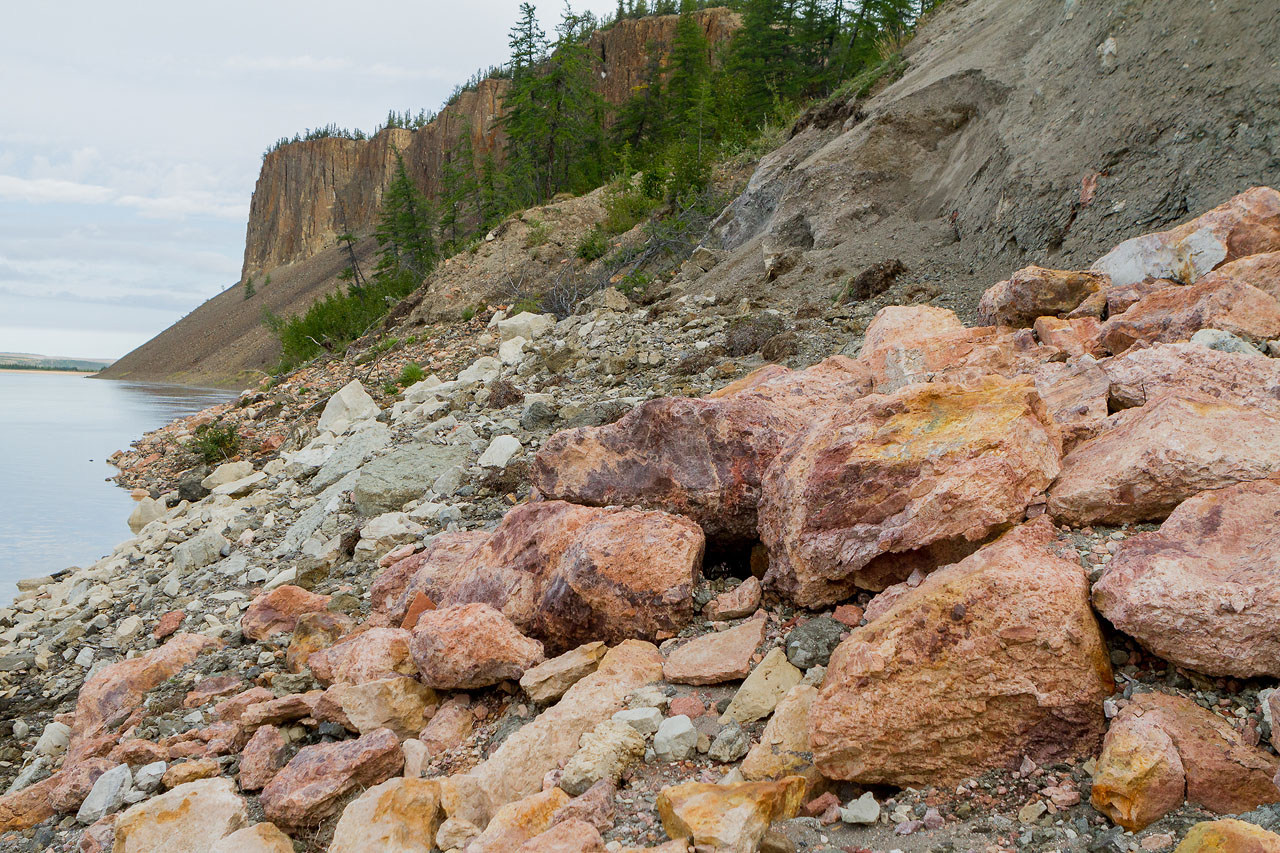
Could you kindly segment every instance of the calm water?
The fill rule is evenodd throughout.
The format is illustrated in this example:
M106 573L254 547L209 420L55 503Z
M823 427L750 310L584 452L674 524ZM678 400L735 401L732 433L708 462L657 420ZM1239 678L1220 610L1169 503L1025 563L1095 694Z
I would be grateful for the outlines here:
M151 429L234 396L224 391L86 379L72 374L0 372L0 605L10 601L19 578L43 575L74 565L88 565L111 551L115 545L131 536L126 522L134 504L127 491L106 480L116 472L105 459Z

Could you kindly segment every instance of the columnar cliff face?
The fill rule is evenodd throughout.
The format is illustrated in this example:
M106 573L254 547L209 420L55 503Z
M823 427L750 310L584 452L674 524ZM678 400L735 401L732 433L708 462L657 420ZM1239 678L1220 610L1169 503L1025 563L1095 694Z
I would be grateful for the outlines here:
M367 140L328 138L283 146L266 157L252 199L242 275L244 279L311 256L336 244L338 235L345 233L366 234L373 228L379 210L384 189L395 170L395 152L400 150L412 175L429 195L438 193L442 163L466 131L470 133L476 158L492 153L501 158L503 138L500 125L507 80L489 79L462 95L421 130L388 129ZM675 34L676 15L626 20L592 37L589 47L597 62L596 89L609 103L622 104L644 80L652 50L665 54ZM727 41L740 24L737 14L718 8L699 12L699 20L712 45Z

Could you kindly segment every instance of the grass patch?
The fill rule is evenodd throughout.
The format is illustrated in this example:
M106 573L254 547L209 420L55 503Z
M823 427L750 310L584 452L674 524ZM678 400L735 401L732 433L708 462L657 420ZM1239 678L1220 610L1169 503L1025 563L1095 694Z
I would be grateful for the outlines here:
M241 439L234 425L215 422L200 425L195 431L194 437L189 446L207 465L219 464L236 455L240 449Z

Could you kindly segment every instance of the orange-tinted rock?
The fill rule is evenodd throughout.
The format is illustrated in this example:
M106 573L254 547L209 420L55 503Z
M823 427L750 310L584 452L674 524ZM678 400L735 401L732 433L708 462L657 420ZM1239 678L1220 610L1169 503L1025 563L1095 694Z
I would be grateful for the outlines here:
M663 667L664 678L668 682L702 685L717 684L727 681L744 679L751 671L753 654L763 640L767 622L766 618L755 618L721 632L713 632L696 637L670 653Z
M339 683L326 690L322 701L333 704L338 713L335 717L354 731L366 733L382 728L389 728L401 738L414 737L423 729L439 704L438 698L433 690L415 679L402 676L353 684ZM320 708L316 712L327 717Z
M416 595L421 593L434 602L439 602L453 581L465 558L477 547L488 539L490 534L486 531L453 531L438 535L426 549L396 562L379 574L370 587L371 610L375 614L385 614L391 625L401 625Z
M591 824L579 819L570 819L557 823L517 848L517 853L604 853L605 849L604 842L597 828Z
M1200 344L1187 342L1133 347L1120 356L1102 361L1099 365L1111 379L1110 402L1117 409L1140 406L1170 394L1193 394L1208 398L1269 408L1280 408L1280 361L1263 356L1214 350Z
M1094 523L1116 524L1161 519L1183 500L1202 491L1267 477L1280 471L1280 412L1198 397L1168 395L1141 407L1112 414L1096 436L1077 445L1063 458L1061 473L1049 491L1048 510L1058 522L1081 526Z
M889 352L921 340L964 331L966 327L952 310L926 305L894 305L880 309L867 327L858 360L869 365L874 369L882 369L885 355Z
M1052 362L1039 365L1031 375L1047 410L1062 433L1064 448L1070 448L1080 441L1090 437L1103 427L1109 412L1110 379L1105 371L1089 356L1065 362Z
M220 641L201 635L180 633L161 646L136 658L119 661L102 668L81 687L72 728L72 738L90 737L101 732L113 723L121 721L141 705L148 692L179 672L203 653L221 646Z
M1100 340L1101 332L1101 324L1097 318L1089 317L1065 320L1052 317L1041 317L1034 322L1034 330L1040 341L1047 346L1063 351L1071 358L1086 355L1097 357L1104 355Z
M410 648L412 636L408 630L380 627L367 630L343 640L328 648L312 654L307 660L313 674L322 684L343 683L357 683L402 675L415 675L417 671L412 659Z
M468 690L491 686L506 680L518 680L525 671L545 659L542 644L525 636L500 612L487 604L475 603L445 607L423 613L413 631L411 650L423 683L434 688L446 690Z
M404 759L397 736L389 729L380 729L352 741L316 744L303 748L263 789L260 799L268 819L283 827L302 827L317 823L335 812L341 799L354 790L371 787L397 774L403 766Z
M1224 265L1208 275L1205 279L1232 279L1251 286L1268 294L1274 298L1280 299L1280 251L1272 251L1243 257Z
M1280 637L1274 627L1280 623L1280 577L1276 570L1275 555L1280 552L1280 481L1259 480L1201 493L1179 504L1158 531L1137 534L1124 541L1093 590L1094 605L1113 625L1165 660L1202 673L1243 677L1280 676Z
M327 648L353 630L355 626L354 622L346 615L325 611L304 614L298 618L285 657L286 665L290 672L298 673L304 669L311 654L322 649Z
M1271 295L1224 273L1228 268L1207 277L1195 285L1162 289L1147 295L1123 313L1106 321L1102 327L1102 343L1111 353L1120 354L1139 342L1155 343L1188 341L1200 329L1220 329L1249 340L1263 340L1280 336L1280 303Z
M496 811L482 833L467 846L467 853L505 853L518 849L525 842L539 835L549 827L552 815L569 800L569 795L556 786L545 791L532 794L520 800L506 804Z
M1096 808L1123 825L1138 828L1143 820L1150 822L1178 805L1172 794L1178 787L1165 739L1172 743L1184 774L1186 800L1220 814L1241 813L1269 803L1280 802L1280 789L1273 780L1280 767L1280 759L1244 742L1240 734L1223 719L1182 697L1155 693L1138 693L1113 721L1094 778L1093 802Z
M441 606L482 602L502 612L523 634L541 640L552 655L595 640L614 642L627 638L656 639L676 632L693 618L692 587L700 567L704 545L702 531L691 521L661 512L577 506L560 501L526 503L508 512L492 537L469 556ZM419 632L427 620L440 618L432 614L424 614L414 632Z
M1123 286L1149 278L1168 278L1190 285L1220 264L1258 253L1280 250L1280 193L1268 187L1254 187L1196 218L1166 231L1145 235L1125 241L1093 264L1092 269L1109 274L1115 286Z
M235 792L231 781L223 778L201 780L182 785L161 795L137 804L120 815L115 824L114 853L203 853L224 837L246 826L248 822L248 811L244 802Z
M232 675L223 675L203 679L187 694L183 701L183 707L188 709L202 706L214 699L223 697L240 691L247 685L242 678Z
M61 774L55 774L43 780L13 793L0 796L0 833L23 830L41 823L55 815L55 811L51 795L61 782Z
M802 776L808 785L808 797L822 782L822 777L813 764L813 753L809 738L809 716L811 707L818 695L818 689L805 683L793 687L778 704L756 744L751 747L740 766L743 777L749 781L777 780L787 776Z
M810 420L842 400L856 399L870 389L865 369L848 358L835 357L798 373L773 364L706 399L662 398L643 403L614 424L561 431L547 440L536 456L532 474L534 486L546 497L596 506L636 505L663 510L694 519L712 540L750 540L754 537L761 474L786 441Z
M258 703L269 701L276 697L269 689L255 686L229 699L224 700L215 705L213 711L214 718L221 721L238 722L247 708Z
M706 845L709 849L731 853L746 853L757 850L771 823L796 817L804 801L806 785L801 777L791 776L778 781L762 782L745 782L727 785L690 782L665 788L658 795L656 807L666 833L673 839L688 838L696 845Z
M253 791L262 789L286 762L288 751L287 742L278 728L269 725L258 728L243 749L239 769L239 783L242 790Z
M175 610L164 613L153 630L153 637L158 640L162 640L167 638L176 632L185 618L185 612L181 610Z
M946 784L996 767L1017 766L1025 755L1040 764L1093 753L1103 734L1102 702L1114 689L1106 647L1089 604L1087 579L1078 562L1054 553L1055 530L1043 516L1017 528L957 564L935 571L915 588L902 584L874 599L867 611L868 624L855 630L833 653L819 697L810 708L810 737L816 766L829 778L898 785Z
M293 853L294 849L292 841L271 822L262 822L238 830L224 837L209 849L209 853Z
M433 780L400 777L389 780L371 788L347 806L337 824L327 853L363 853L376 850L380 853L432 853L437 826L440 822L439 785Z
M1092 295L1105 289L1111 283L1108 276L1096 272L1053 270L1032 265L1017 271L1007 280L999 282L984 292L978 307L978 319L981 324L1020 327L1030 326L1039 318L1046 315L1054 316L1070 312Z
M163 773L162 782L164 787L172 789L184 784L200 780L213 778L219 776L220 768L218 762L211 758L197 758L191 760L173 764Z
M456 696L440 706L427 724L421 731L419 738L425 747L428 755L434 756L457 747L470 736L475 724L475 715L469 706L465 696Z
M167 750L154 742L138 738L132 738L122 742L111 750L107 758L116 763L125 763L134 766L141 766L167 759Z
M256 597L241 617L241 630L246 638L259 641L276 634L292 631L303 614L325 611L331 597L313 593L300 587L285 584Z
M316 690L303 694L292 694L247 706L241 715L238 722L245 730L252 731L263 725L278 725L295 721L312 715L316 704L320 699L321 691Z
M1230 818L1211 821L1203 821L1193 826L1173 853L1280 853L1280 836L1253 824Z
M989 377L971 384L934 383L909 387L891 395L867 397L793 443L767 471L760 511L760 538L770 551L765 584L802 605L814 607L840 602L858 588L877 590L905 578L916 568L927 570L965 556L985 540L1020 519L1058 473L1061 445L1059 433L1030 381Z
M55 812L75 812L89 794L98 778L113 767L116 763L105 757L96 755L82 758L74 758L70 756L65 760L61 771L54 776L59 782L47 791L50 802Z
M718 595L703 607L703 616L711 621L741 618L751 615L760 607L762 593L762 588L758 579L752 575L730 591Z

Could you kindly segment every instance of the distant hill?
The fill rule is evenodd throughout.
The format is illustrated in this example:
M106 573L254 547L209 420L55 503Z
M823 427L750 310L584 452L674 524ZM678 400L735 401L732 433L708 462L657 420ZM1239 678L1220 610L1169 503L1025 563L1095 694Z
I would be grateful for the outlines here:
M112 364L112 359L80 359L24 353L0 352L0 370L9 369L96 372Z

